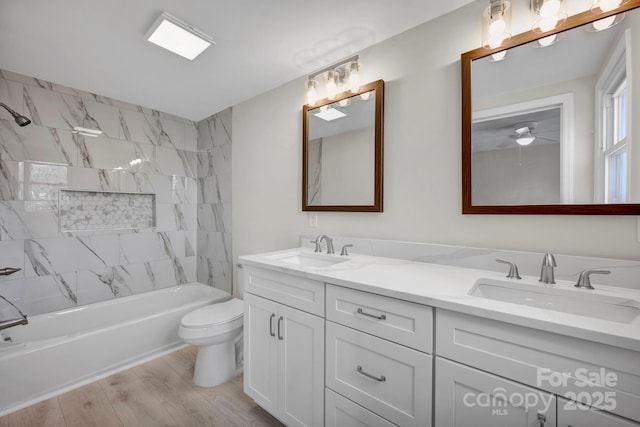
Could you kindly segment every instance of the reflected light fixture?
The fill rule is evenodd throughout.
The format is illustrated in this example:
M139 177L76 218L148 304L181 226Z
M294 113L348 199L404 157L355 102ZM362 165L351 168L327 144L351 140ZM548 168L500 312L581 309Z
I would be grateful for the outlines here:
M585 27L585 30L589 32L598 32L610 28L623 20L625 15L623 12L619 14L610 16L593 22ZM591 11L595 13L604 13L612 11L627 1L625 0L594 0Z
M511 17L511 3L506 0L490 0L490 5L483 11L483 45L488 48L492 49L501 46L503 42L511 37L510 31Z
M552 34L552 35L541 38L536 41L536 45L534 46L541 48L550 46L554 44L558 41L558 34Z
M84 136L93 137L98 137L102 135L103 131L99 129L95 129L82 127L78 126L74 126L73 129L72 133L76 133Z
M322 110L320 112L313 114L317 117L326 121L330 121L338 119L346 116L346 114L339 110L335 108L329 108Z
M530 7L533 14L533 25L532 30L536 32L547 32L553 30L559 24L565 21L567 17L565 0L531 0Z
M348 90L354 93L360 89L361 83L361 73L360 69L359 56L355 56L347 59L309 75L306 82L306 100L308 105L314 105L321 98L334 99L340 90Z
M148 41L190 60L194 59L210 46L215 43L210 36L175 17L163 11L148 31L145 36Z
M522 146L526 146L530 144L534 141L536 137L531 133L532 130L535 126L535 124L530 122L526 122L521 124L514 129L515 134L515 140L518 145Z
M507 52L507 50L503 50L495 53L491 55L491 61L494 62L502 61L506 56Z

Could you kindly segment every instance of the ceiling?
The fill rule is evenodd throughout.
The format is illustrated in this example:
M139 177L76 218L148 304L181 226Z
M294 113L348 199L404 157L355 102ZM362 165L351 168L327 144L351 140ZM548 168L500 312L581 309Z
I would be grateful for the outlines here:
M107 0L0 0L0 68L158 110L193 120L200 120L233 105L338 61L376 43L472 2L472 0L402 0L400 7L398 0L326 0L319 2L304 0ZM217 43L192 62L145 41L144 35L161 12L166 11L210 35Z

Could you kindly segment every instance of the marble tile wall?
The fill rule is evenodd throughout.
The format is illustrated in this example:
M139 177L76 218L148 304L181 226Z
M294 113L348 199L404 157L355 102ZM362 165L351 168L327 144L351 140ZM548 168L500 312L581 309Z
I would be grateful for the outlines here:
M198 185L197 208L198 233L197 238L197 276L198 282L208 284L232 293L231 202L231 179L232 109L229 108L198 123L197 128L198 155L197 176Z
M33 124L19 128L5 110L0 111L0 267L20 267L21 271L11 276L0 277L0 294L9 299L29 315L52 311L140 292L196 281L197 229L199 165L202 160L198 152L196 123L171 115L14 73L0 70L0 101L32 119ZM59 232L58 195L59 189L155 193L157 228L142 230ZM72 132L73 126L101 129L105 134L95 139ZM226 178L213 175L211 185L220 185ZM210 151L230 149L217 144Z

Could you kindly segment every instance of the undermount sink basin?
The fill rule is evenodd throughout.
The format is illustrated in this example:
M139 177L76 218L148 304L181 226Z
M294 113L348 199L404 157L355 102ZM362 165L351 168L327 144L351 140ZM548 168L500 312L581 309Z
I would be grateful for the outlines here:
M345 257L339 258L336 256L326 255L318 253L297 251L269 256L268 258L277 260L301 266L310 267L327 267L347 261L349 259Z
M640 301L622 296L607 295L576 289L559 288L541 284L537 285L513 282L507 282L491 279L480 279L474 285L468 294L474 296L515 304L539 308L621 323L632 323L640 314Z

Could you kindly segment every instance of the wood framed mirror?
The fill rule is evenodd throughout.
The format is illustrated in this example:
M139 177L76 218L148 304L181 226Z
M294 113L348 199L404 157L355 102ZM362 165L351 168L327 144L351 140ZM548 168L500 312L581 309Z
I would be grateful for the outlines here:
M542 33L531 31L514 36L502 46L494 49L480 48L461 55L462 87L462 214L503 214L640 215L640 123L632 118L640 112L640 42L640 0L629 0L610 12L589 10L568 18L554 30ZM493 54L507 51L504 60L495 60ZM615 20L615 25L607 27L608 22Z
M302 211L383 212L383 138L384 82L379 80L364 85L355 93L349 91L338 94L333 100L323 99L312 105L303 105Z

